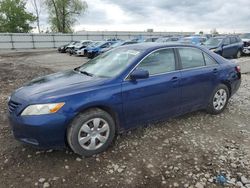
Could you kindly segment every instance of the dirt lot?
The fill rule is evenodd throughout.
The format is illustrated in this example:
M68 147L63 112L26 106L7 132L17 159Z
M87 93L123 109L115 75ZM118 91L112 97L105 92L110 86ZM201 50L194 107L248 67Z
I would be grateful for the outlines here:
M119 136L116 142L105 153L89 158L82 158L72 153L68 150L60 151L46 150L38 150L20 143L13 138L6 116L7 111L6 100L10 93L27 81L38 76L74 67L87 61L80 57L71 57L65 54L59 54L53 51L32 51L32 53L20 52L0 52L0 179L0 188L11 187L128 187L221 187L214 180L220 174L226 176L228 181L227 187L236 187L236 185L250 187L250 74L243 74L241 88L235 96L231 99L227 109L221 115L215 116L209 115L204 112L197 112L146 127L135 130ZM244 73L250 72L250 57L244 57L239 60Z

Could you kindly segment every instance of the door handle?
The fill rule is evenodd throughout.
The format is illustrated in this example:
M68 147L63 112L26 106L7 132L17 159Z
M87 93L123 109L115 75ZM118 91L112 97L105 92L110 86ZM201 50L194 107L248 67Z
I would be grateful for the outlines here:
M172 77L171 81L172 80L174 82L178 80L178 78L179 77L176 76Z
M214 70L213 68L213 73L218 73L218 69L216 67Z

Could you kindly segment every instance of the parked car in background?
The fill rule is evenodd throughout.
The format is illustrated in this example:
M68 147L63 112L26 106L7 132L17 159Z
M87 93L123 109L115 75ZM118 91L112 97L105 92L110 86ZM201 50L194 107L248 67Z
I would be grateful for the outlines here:
M106 41L121 41L121 39L117 38L109 38L111 39L106 39Z
M93 41L87 40L84 40L80 41L77 43L73 45L69 48L67 49L67 53L71 54L69 55L75 54L75 50L81 48L85 47L91 43Z
M250 33L247 33L240 35L240 37L244 44L243 51L244 54L250 54Z
M224 111L230 98L240 88L241 78L240 69L238 65L204 48L190 45L167 45L156 43L143 43L125 46L107 52L75 69L46 76L35 79L13 92L8 103L8 115L15 138L20 141L37 147L48 148L58 148L68 146L76 153L80 155L89 156L105 151L111 144L117 134L138 127L139 125L178 116L190 112L203 109L212 114L218 114Z
M69 53L72 49L74 49L76 45L79 45L81 41L76 41L76 42L71 44L67 46L65 51L67 52L65 53Z
M103 53L115 48L122 46L133 44L134 44L138 43L134 41L117 41L117 42L113 44L108 48L104 48L100 50L100 53Z
M150 37L148 38L147 38L143 41L146 42L154 42L160 37Z
M145 42L145 38L142 36L138 36L140 37L137 37L133 39L131 39L131 41L139 43Z
M183 44L187 44L198 45L202 45L207 39L206 37L200 36L188 36L190 37L185 37L179 40L178 42L182 43Z
M76 45L74 44L79 43L77 41L73 41L69 43L61 46L59 47L58 48L58 52L62 53L66 53L66 49L67 50L69 46Z
M182 38L180 37L161 37L159 38L154 42L164 43L169 42L176 42L180 40Z
M118 41L104 41L100 43L99 43L92 47L93 46L89 46L85 49L86 51L86 56L89 58L93 58L99 55L100 53L101 55L101 51L107 49L112 45Z
M79 44L75 45L74 49L71 49L69 53L71 54L69 55L77 54L77 50L78 51L82 49L84 49L94 41L87 40L85 41L81 41Z
M86 47L83 51L84 52L83 56L87 57L88 54L87 53L89 52L87 51L95 47L96 46L97 46L104 42L105 41L95 41L93 42Z
M213 37L207 40L204 44L207 48L216 53L226 58L230 58L232 57L236 58L240 58L242 54L243 47L243 43L241 39L237 36L232 36L227 35L229 36L221 36Z

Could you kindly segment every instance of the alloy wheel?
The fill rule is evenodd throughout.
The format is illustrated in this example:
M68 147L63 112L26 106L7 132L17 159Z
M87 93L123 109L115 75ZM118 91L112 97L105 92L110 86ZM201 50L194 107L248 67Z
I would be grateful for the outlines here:
M218 111L222 109L223 109L226 104L227 100L227 91L226 93L225 89L219 89L215 94L213 100L213 104L214 108Z
M84 123L81 127L78 134L78 141L81 146L82 147L87 150L95 150L101 147L107 140L109 136L110 130L109 124L103 119L101 118L94 118Z

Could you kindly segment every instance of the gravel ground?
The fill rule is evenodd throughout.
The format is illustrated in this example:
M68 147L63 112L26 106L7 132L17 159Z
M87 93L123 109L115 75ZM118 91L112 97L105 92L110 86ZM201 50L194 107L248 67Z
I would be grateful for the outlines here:
M32 53L23 52L7 53L0 54L0 171L0 187L89 187L188 187L192 188L215 187L221 187L216 179L220 177L221 182L225 176L228 182L224 187L250 187L250 74L243 74L241 87L238 92L230 101L227 109L221 114L217 116L209 115L202 111L188 114L168 121L160 122L120 135L114 143L105 153L89 158L83 158L74 154L69 150L58 151L50 150L38 150L20 143L13 138L6 116L7 111L6 100L10 93L27 81L35 77L74 67L86 62L85 58L70 56L53 52L32 51ZM239 59L243 72L249 72L250 58L246 57Z

